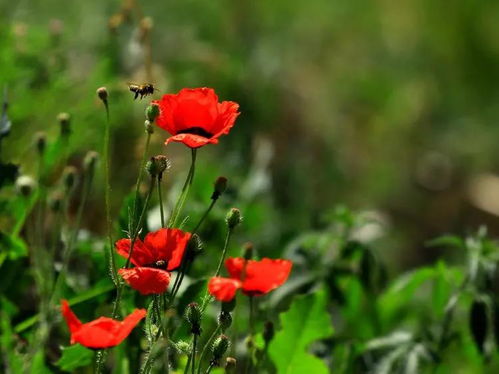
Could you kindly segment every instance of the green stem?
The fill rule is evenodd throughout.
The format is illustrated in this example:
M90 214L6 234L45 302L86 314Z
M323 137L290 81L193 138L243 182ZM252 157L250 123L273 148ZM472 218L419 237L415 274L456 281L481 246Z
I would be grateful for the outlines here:
M213 361L211 362L210 363L210 364L205 373L205 374L209 374L214 366L215 365Z
M205 211L203 215L196 226L193 230L193 233L197 233L197 232L200 227L211 211L215 204L217 200L218 199L213 199L210 204L206 211Z
M197 150L193 147L191 150L191 165L186 179L180 195L171 214L171 216L169 220L168 227L175 227L176 224L179 217L187 196L194 177L195 170L196 154Z
M190 354L188 357L188 360L184 369L184 374L188 374L191 362L191 360L192 356Z
M142 182L144 173L146 160L150 142L151 134L147 131L146 141L140 165L139 173L137 179L135 189L135 195L133 207L132 216L130 222L129 230L130 232L136 222L135 221L136 218L137 202L138 204L140 186Z
M249 338L251 346L248 350L248 356L245 367L244 373L246 374L250 372L249 370L250 370L251 365L253 356L254 344L253 339L254 341L254 301L252 296L249 296Z
M159 175L157 178L157 182L158 196L160 208L161 224L162 228L166 227L165 226L164 210L163 203L162 195L161 182L161 178Z
M220 330L220 328L222 327L218 326L217 327L207 341L204 346L200 356L197 373L200 374L201 372L201 368L203 360L213 340L217 335Z
M192 358L191 360L192 362L191 369L192 367L191 374L195 374L195 367L196 349L198 336L197 334L193 334L193 344L191 354Z

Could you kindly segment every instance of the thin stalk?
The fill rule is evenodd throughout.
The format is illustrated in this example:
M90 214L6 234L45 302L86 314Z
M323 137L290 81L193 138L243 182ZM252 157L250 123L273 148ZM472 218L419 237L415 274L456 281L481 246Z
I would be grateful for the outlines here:
M180 195L171 214L168 225L170 228L175 226L184 204L187 196L194 177L195 170L196 154L197 150L193 147L191 150L191 165L183 187Z
M188 360L184 369L184 374L188 374L191 362L191 360L192 356L190 354L188 357Z
M199 361L197 373L200 374L201 372L201 368L203 360L213 340L217 335L219 332L221 327L219 326L217 326L217 327L207 341L204 346L200 356Z
M193 233L197 233L197 232L200 227L211 211L215 204L217 200L218 199L213 199L201 218L198 223L193 230Z
M252 296L249 296L249 339L251 343L251 345L249 349L248 350L248 357L246 362L245 367L244 373L246 374L250 372L250 369L252 361L254 345L253 338L254 340L254 301Z
M129 230L131 231L131 229L135 223L137 206L138 201L139 197L139 191L143 178L147 156L148 151L150 143L151 134L147 131L146 141L140 165L139 173L137 179L135 189L135 195L132 214Z
M108 266L113 281L116 287L118 287L118 282L115 258L113 249L112 226L110 199L111 188L110 181L110 119L108 102L107 100L103 100L106 112L106 122L104 138L103 160L105 167L105 203L106 213L107 233L108 241L107 256L109 260Z
M166 227L165 226L165 222L164 211L162 195L161 181L161 177L159 175L157 178L157 184L158 196L160 208L161 224L162 228Z
M198 336L197 334L193 334L193 344L191 354L192 358L191 360L192 362L191 369L192 367L191 374L195 374L195 367L196 349Z
M216 364L212 361L208 367L205 373L205 374L209 374L214 366Z

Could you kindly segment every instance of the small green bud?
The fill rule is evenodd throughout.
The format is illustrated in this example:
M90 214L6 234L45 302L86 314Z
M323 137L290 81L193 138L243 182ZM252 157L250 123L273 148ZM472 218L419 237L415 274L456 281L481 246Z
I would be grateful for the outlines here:
M108 93L106 87L99 87L96 92L99 99L103 101L105 103L107 103Z
M274 324L270 321L266 321L264 325L263 338L266 344L267 344L273 339L275 332L274 328Z
M71 132L70 125L70 120L71 118L69 114L64 112L58 114L57 119L60 125L60 133L61 137L65 137L69 136Z
M234 358L232 357L228 357L226 358L225 373L228 374L236 374L237 362L238 361Z
M44 154L46 147L46 136L44 132L39 132L35 134L35 142L37 150L37 151L40 155Z
M175 347L181 355L182 354L189 355L191 352L191 347L189 343L184 341L180 341L175 344Z
M223 356L227 350L229 348L230 344L229 338L225 335L222 334L217 338L213 344L212 350L213 354L213 360L215 364L219 364L220 360Z
M218 324L223 332L224 332L231 326L232 322L232 318L231 314L222 310L218 317Z
M91 174L95 171L96 165L98 161L99 156L97 152L93 151L89 151L86 155L83 163L85 172Z
M214 189L213 193L211 197L212 200L217 200L225 191L227 187L227 178L221 176L219 177L218 177L214 184Z
M63 183L65 187L67 193L70 193L76 184L77 176L77 170L75 167L71 166L67 166L64 170L62 180L63 178Z
M233 229L238 225L239 225L242 219L241 215L240 210L236 208L232 208L227 214L226 218L226 222L229 228L229 229Z
M191 333L199 336L201 333L201 323L202 313L200 308L198 304L194 302L189 304L188 304L185 315L187 320L191 325Z
M36 189L37 185L34 179L29 176L25 175L19 176L16 180L15 184L17 192L23 196L27 197L28 196Z
M222 302L221 307L222 308L222 312L230 313L235 309L236 303L236 298L234 297L231 301L227 302Z
M158 105L156 104L152 104L147 107L145 112L146 118L149 121L153 123L160 113L160 110Z
M156 178L156 177L160 179L162 178L162 174L170 167L170 163L166 156L160 155L152 157L151 157L149 161L146 163L146 169L152 178Z
M145 120L144 125L146 133L151 134L155 133L154 132L154 127L152 123L148 120Z

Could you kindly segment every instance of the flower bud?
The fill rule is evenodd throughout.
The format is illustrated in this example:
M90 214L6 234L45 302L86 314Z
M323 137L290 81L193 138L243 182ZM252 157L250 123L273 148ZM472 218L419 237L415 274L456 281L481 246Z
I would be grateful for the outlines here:
M170 163L166 156L160 155L152 157L151 157L149 161L146 163L146 169L152 178L158 177L160 179L162 178L162 174L170 167Z
M253 243L249 242L248 242L243 245L243 256L245 260L251 260L253 257L254 252L254 248Z
M71 131L70 126L70 120L71 118L69 114L64 112L58 114L57 119L59 123L60 127L60 133L61 137L68 137Z
M222 310L218 317L218 324L223 332L224 332L231 326L232 322L232 318L231 314Z
M62 180L63 178L63 183L65 187L67 193L71 192L74 187L76 183L77 177L77 171L75 167L71 166L67 166L64 170Z
M152 123L148 120L145 120L144 125L146 133L151 134L155 133L154 132L154 127Z
M217 200L225 191L227 187L227 178L221 176L219 177L218 177L214 184L214 189L213 193L211 197L212 200Z
M274 324L270 321L266 321L264 325L263 338L265 343L267 344L273 339L275 332L274 328Z
M107 103L108 93L106 87L99 87L96 92L98 97L105 103Z
M96 165L98 161L99 156L97 152L93 151L89 151L86 155L83 163L85 172L91 174L95 171Z
M37 185L34 179L29 176L25 175L18 177L15 183L15 185L17 192L26 197L30 195L37 186Z
M46 147L46 136L44 132L37 132L35 136L35 142L37 150L37 151L40 155L44 154Z
M222 302L221 307L223 312L230 313L235 309L236 303L236 298L234 297L231 301L227 302Z
M225 373L228 374L236 374L237 362L237 361L235 358L231 357L227 357L226 360Z
M232 208L228 213L226 217L226 222L229 228L229 229L233 229L240 223L242 219L241 215L240 210L236 208Z
M198 304L194 302L189 304L188 304L185 315L187 320L191 325L191 333L199 336L201 333L201 323L202 313L200 308Z
M213 360L217 365L220 361L220 360L225 353L229 347L230 343L229 338L225 335L222 334L217 338L213 344L212 350L213 354Z
M193 258L202 251L203 247L203 244L200 238L197 234L193 234L190 239L188 243L187 250L187 256L189 256L189 258Z
M50 197L48 203L50 208L52 212L56 213L61 211L63 207L64 198L62 194L59 192L54 192Z
M175 346L179 353L189 355L191 352L191 347L189 343L184 341L179 341Z
M160 110L158 105L156 104L152 104L147 107L145 113L147 121L154 122L157 117L160 114Z

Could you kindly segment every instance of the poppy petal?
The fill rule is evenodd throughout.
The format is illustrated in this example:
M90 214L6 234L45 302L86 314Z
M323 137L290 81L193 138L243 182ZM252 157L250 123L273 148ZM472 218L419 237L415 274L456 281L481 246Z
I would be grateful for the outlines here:
M229 273L230 277L232 278L241 280L243 270L247 261L243 258L231 258L233 257L226 259L225 264L226 268Z
M69 305L68 301L63 299L62 301L61 299L61 311L65 319L69 329L71 333L75 332L76 331L81 327L82 323L77 317L71 309Z
M263 258L262 260L258 261L248 260L246 267L246 272L242 287L244 293L248 295L261 295L269 292L282 285L287 279L290 273L292 266L292 262L288 260Z
M207 144L217 144L219 139L213 138L207 138L199 135L183 133L167 138L165 142L166 145L172 142L178 142L182 143L191 148L198 148L203 146Z
M241 286L241 282L235 279L219 277L212 277L208 284L208 290L210 294L220 301L224 302L228 302L232 300L235 296L236 292Z
M137 239L134 244L132 256L131 263L137 266L154 263L156 259L155 259L154 255L144 244L140 239ZM115 247L118 254L127 259L129 255L131 244L131 239L120 239L115 243Z
M129 285L144 295L151 294L160 294L166 291L170 282L170 273L164 270L146 267L137 267L129 269L123 268L118 270L118 272Z
M153 261L162 260L168 261L168 265L167 270L171 271L174 270L180 266L187 244L191 238L191 234L178 229L168 229L164 228L156 231L148 233L145 238L144 242L150 252L154 254L155 260Z

